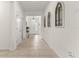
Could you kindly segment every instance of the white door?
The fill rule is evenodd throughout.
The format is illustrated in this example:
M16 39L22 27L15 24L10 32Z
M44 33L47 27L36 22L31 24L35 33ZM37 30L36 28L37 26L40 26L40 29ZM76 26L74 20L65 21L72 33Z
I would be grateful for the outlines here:
M22 38L22 34L23 36L22 31L22 19L21 18L17 18L17 30L16 28L17 32L17 41L16 39L17 46L20 42L21 44Z

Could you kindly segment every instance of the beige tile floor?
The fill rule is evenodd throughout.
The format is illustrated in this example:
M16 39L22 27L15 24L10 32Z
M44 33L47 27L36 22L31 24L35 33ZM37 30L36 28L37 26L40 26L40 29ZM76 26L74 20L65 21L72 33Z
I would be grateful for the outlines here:
M53 58L58 57L54 51L50 48L49 47L46 42L42 39L41 40L39 35L35 35L33 36L32 36L28 39L23 40L23 42L19 44L16 50L14 51L0 51L0 57L13 57L11 58L16 57L20 57L24 58L22 57L26 58L29 57L27 58L31 57L30 58L36 57L34 58L38 57L36 58L42 58L40 57L45 58Z

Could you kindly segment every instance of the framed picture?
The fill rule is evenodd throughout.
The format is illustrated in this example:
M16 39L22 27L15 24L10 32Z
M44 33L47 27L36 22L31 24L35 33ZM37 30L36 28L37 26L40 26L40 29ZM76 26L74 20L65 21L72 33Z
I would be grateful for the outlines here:
M50 12L48 12L47 19L47 24L49 28L51 26L50 21Z
M58 2L56 6L55 13L55 27L64 27L64 6L63 2Z
M44 15L44 27L46 27L46 17Z

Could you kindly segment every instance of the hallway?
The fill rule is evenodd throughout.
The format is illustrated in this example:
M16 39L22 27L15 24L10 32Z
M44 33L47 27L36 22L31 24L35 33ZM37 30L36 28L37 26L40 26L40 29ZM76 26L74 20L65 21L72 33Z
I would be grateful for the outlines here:
M79 58L79 1L47 1L0 1L0 58L3 57L14 57L12 58L19 57L34 58L38 57L39 58L43 57L44 59L45 57L52 58L58 57L61 58ZM30 38L29 36L30 34Z
M24 40L18 47L15 51L4 51L2 52L1 50L0 55L0 57L41 57L39 58L44 57L50 57L48 58L53 57L59 57L54 53L56 52L52 51L53 50L49 48L49 47L44 40L41 40L39 35L35 35L33 36L32 36L28 39Z

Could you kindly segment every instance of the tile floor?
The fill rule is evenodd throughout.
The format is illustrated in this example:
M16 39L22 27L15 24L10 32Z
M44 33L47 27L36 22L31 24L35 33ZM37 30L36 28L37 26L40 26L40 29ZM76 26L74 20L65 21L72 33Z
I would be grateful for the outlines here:
M35 36L31 36L30 38L23 40L23 42L19 44L16 50L14 51L0 51L0 57L12 57L12 58L16 57L17 59L17 57L26 58L56 58L54 57L58 58L58 57L54 51L50 48L49 47L46 42L42 39L41 40L39 35L33 35Z

